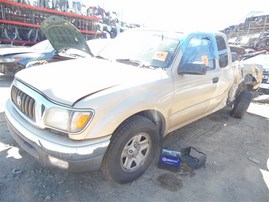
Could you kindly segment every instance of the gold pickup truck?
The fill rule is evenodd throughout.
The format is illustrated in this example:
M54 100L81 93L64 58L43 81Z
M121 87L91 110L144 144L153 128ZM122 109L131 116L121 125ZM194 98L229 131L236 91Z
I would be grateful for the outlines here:
M119 183L127 183L141 176L149 166L158 150L160 139L179 128L223 108L228 104L233 107L231 114L235 117L241 118L251 102L253 92L258 88L260 71L254 68L246 70L242 67L232 62L230 50L225 35L219 32L214 33L198 32L188 33L143 29L134 29L126 31L106 45L99 54L91 55L87 58L53 63L29 68L18 72L11 87L11 95L5 106L5 112L8 125L11 134L21 147L45 165L76 171L102 169L103 173L112 180ZM78 49L89 52L84 39L78 37L73 26L61 19L53 17L47 19L43 24L43 31L55 49L61 47L66 48L66 44Z

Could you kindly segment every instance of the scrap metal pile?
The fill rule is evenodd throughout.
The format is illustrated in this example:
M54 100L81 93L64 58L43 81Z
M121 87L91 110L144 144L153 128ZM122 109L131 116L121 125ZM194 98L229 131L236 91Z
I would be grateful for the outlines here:
M247 17L244 22L237 25L234 25L230 26L222 31L223 32L227 35L230 44L237 45L247 48L249 48L253 49L257 51L262 50L269 50L269 14L267 13L257 13L253 12L255 13L251 13L250 17Z
M0 0L0 43L5 44L28 45L32 45L36 43L45 39L45 37L41 31L40 26L41 22L49 16L52 15L60 16L67 20L77 27L87 40L95 38L102 34L96 29L98 28L96 23L101 19L95 16L84 16L72 13L65 12L28 5L7 0Z

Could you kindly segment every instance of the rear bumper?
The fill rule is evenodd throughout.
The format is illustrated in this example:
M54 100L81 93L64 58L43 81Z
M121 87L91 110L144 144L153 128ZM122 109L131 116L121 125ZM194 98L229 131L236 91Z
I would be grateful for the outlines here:
M68 139L68 137L45 130L35 128L22 118L16 111L8 99L5 106L5 111L7 123L10 132L13 137L20 146L27 152L37 159L41 163L46 166L54 166L76 172L96 170L101 167L102 160L105 153L110 142L110 136L103 138L95 140L76 141Z

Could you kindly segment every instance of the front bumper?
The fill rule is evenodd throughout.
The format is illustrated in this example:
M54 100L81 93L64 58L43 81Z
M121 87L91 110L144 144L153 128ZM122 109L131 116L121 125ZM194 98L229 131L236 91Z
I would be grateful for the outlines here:
M77 172L95 170L99 169L101 166L102 160L105 153L110 142L110 136L103 138L92 140L78 141L72 140L65 136L61 134L57 134L52 132L48 130L39 129L33 126L23 119L17 112L14 108L10 100L8 100L5 106L5 110L6 118L9 130L11 134L16 141L23 149L34 157L45 166L54 166L73 171Z
M17 71L24 68L25 67L21 67L16 64L8 65L10 64L0 64L0 73L2 73L9 76L14 76Z

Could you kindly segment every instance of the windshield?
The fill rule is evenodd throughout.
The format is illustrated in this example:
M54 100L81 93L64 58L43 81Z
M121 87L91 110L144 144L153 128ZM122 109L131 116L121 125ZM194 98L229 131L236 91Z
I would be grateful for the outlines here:
M48 53L54 51L54 49L48 40L44 40L44 41L38 43L30 47L31 51L36 52L44 53Z
M179 33L173 33L154 31L130 30L123 33L115 39L99 53L100 57L111 60L116 60L120 62L128 62L139 61L142 65L146 65L158 68L167 68L170 64L174 55L176 49L183 34Z

